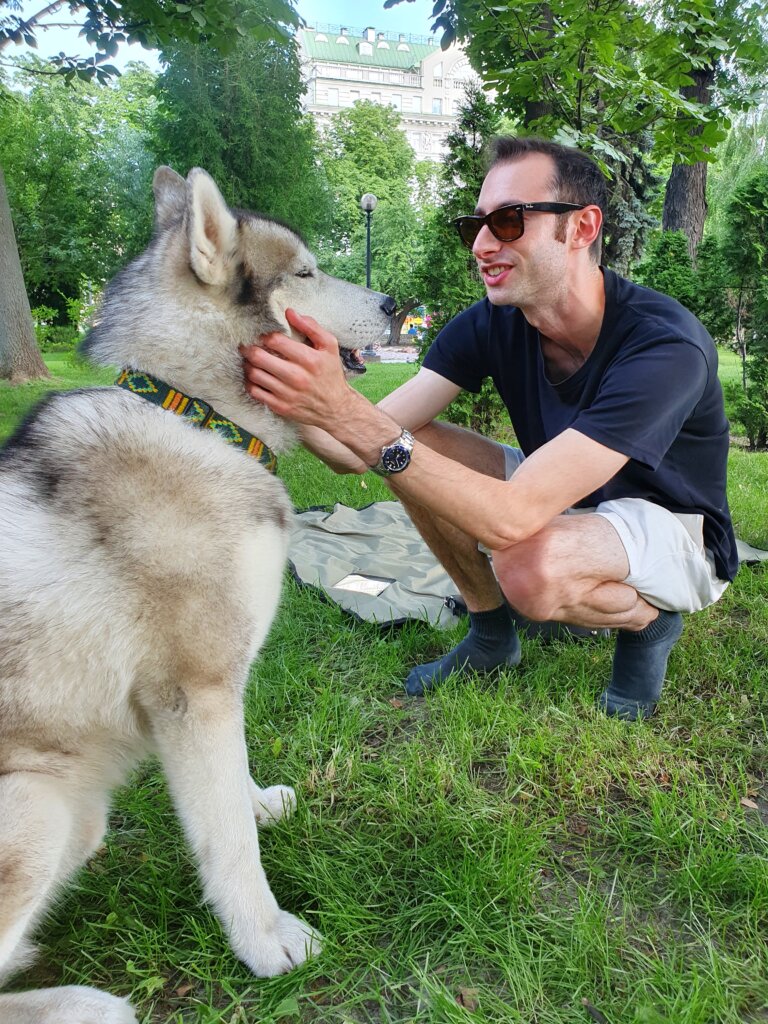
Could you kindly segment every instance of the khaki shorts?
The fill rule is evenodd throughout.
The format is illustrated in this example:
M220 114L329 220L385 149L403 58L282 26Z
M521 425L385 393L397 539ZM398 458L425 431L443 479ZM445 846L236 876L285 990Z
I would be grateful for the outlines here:
M728 586L728 582L717 578L713 556L703 543L703 516L699 514L677 514L641 498L623 498L604 502L593 508L568 509L564 514L600 514L613 525L625 549L629 565L629 573L623 582L632 587L653 606L669 611L696 612L716 602ZM525 458L521 450L504 445L506 478L509 479Z

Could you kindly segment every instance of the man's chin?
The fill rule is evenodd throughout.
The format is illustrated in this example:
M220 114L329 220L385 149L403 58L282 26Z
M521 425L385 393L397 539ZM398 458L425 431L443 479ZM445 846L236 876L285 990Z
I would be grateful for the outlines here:
M509 289L494 289L486 288L487 297L490 303L497 306L504 306L519 305L516 296L513 295Z

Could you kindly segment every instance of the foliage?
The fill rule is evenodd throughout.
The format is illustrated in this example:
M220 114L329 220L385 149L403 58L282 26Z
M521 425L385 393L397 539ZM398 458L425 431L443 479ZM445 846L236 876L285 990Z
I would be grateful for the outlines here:
M721 250L729 271L736 300L735 334L737 347L744 365L744 389L747 390L747 358L750 353L768 353L768 160L756 165L735 190L727 207L726 227L721 236Z
M686 236L680 231L661 231L653 237L646 251L644 259L636 268L633 277L639 283L674 298L689 309L693 310L696 304L695 274L688 249Z
M3 160L25 282L32 304L57 308L61 324L66 321L66 299L80 297L84 281L102 282L146 243L151 229L151 158L145 146L143 125L152 111L152 75L144 65L134 65L111 87L102 88L80 83L69 88L60 77L19 74L11 100L0 104L0 133L4 141Z
M429 172L421 170L417 179L413 152L401 127L401 116L395 109L363 100L334 115L320 142L320 158L333 198L333 214L326 237L321 242L319 253L324 270L360 284L365 281L366 217L359 205L362 194L375 194L379 202L371 216L371 284L374 289L393 295L400 305L413 295L413 283L417 254L420 247L420 209L412 198L429 194Z
M249 37L260 40L287 38L289 28L298 26L298 18L290 0L259 0L258 5L251 0L192 0L159 4L153 0L122 0L119 4L111 0L76 0L66 5L72 17L81 19L82 35L94 51L93 56L82 58L61 54L48 60L43 67L39 62L11 62L27 67L36 75L62 74L68 83L93 80L103 85L118 71L106 62L115 56L121 43L138 43L148 49L161 49L181 41L204 44L223 53L228 52L240 38ZM23 43L36 49L38 34L49 26L62 5L44 3L36 13L29 14L12 0L2 0L0 6L9 9L0 15L0 54L8 51L11 45Z
M194 165L204 167L216 181L228 202L287 221L313 240L327 222L329 202L316 164L314 124L309 116L302 114L301 101L304 91L295 42L256 41L244 37L224 56L205 45L180 44L163 50L165 69L157 81L158 110L154 122L152 143L158 162L171 164L184 176Z
M768 108L740 115L735 121L726 139L717 149L717 158L709 170L707 185L707 232L719 238L728 227L728 207L735 190L766 159L764 145L768 132Z
M425 224L421 260L415 275L416 289L431 313L431 324L425 338L425 349L448 321L485 294L478 276L474 256L461 244L452 222L454 218L474 210L485 173L484 146L498 130L499 116L481 89L470 85L460 106L456 125L446 138L447 149L441 173L442 204L434 209ZM463 391L447 410L446 416L451 421L487 435L496 433L501 423L508 419L499 395L492 383L486 380L478 396Z
M746 358L746 384L729 383L724 386L725 395L728 402L730 419L744 428L751 450L765 449L768 445L768 352L759 352Z
M730 273L718 240L713 234L704 238L697 249L694 276L694 293L692 309L718 344L730 346L733 344L735 328L735 301L730 279Z
M540 134L576 146L598 158L609 177L611 202L606 233L606 262L622 273L640 257L655 185L653 166L664 159L680 164L711 160L713 147L726 136L730 112L759 103L768 54L762 4L737 0L684 0L683 4L654 0L636 3L631 0L555 0L546 4L515 0L503 5L487 5L484 0L436 0L434 30L443 31L443 46L458 37L464 42L473 65L487 85L495 90L499 107L516 118L523 132ZM687 211L703 213L704 193ZM696 179L703 190L705 173ZM386 0L389 8L401 0Z

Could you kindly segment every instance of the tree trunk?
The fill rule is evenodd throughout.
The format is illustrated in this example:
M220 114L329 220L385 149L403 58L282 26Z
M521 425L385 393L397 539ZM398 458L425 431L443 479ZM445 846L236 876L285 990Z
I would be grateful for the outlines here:
M406 318L410 312L421 304L420 299L412 298L406 301L402 308L393 318L391 322L388 344L393 345L399 343L401 330Z
M687 235L690 258L695 261L696 251L702 238L707 208L706 197L707 163L701 160L693 164L674 164L666 187L662 223L663 230L682 231ZM709 106L712 86L714 82L714 68L710 67L694 71L695 85L683 87L680 92L684 98L693 100L703 106ZM693 135L701 133L701 126L693 129Z
M0 378L7 378L14 384L37 378L50 377L49 372L43 361L37 346L28 298L26 294L3 173L0 167Z

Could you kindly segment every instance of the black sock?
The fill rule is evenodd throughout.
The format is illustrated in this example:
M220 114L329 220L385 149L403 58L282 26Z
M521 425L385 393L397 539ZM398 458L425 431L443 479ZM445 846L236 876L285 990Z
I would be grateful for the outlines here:
M599 704L607 714L631 720L650 716L655 708L663 686L669 654L682 632L683 625L681 613L660 610L658 617L642 630L637 632L618 630L611 682L599 699Z
M455 671L467 675L474 671L482 672L501 667L511 667L519 663L521 656L520 643L507 605L503 604L498 608L484 612L470 612L470 630L464 639L451 651L436 661L414 667L407 677L405 688L408 695L420 695L437 685Z

